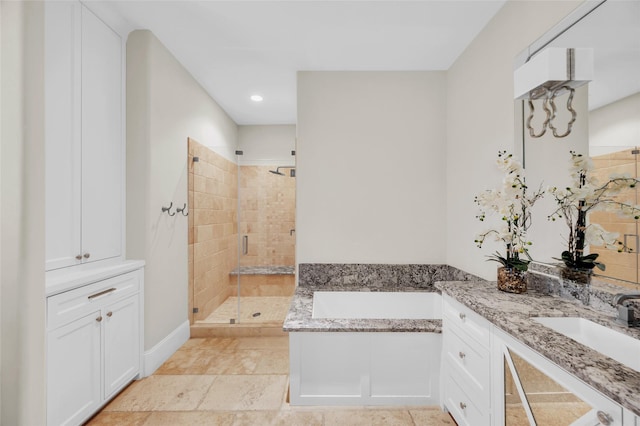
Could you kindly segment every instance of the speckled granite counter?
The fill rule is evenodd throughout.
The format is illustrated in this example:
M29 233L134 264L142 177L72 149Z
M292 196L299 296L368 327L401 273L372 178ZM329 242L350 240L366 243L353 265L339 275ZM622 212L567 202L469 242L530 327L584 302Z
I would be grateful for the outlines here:
M433 292L435 288L395 287L374 287L370 288L362 287L357 288L345 286L333 287L326 286L314 287L297 287L288 313L283 325L284 331L293 332L424 332L441 333L442 321L438 319L320 319L312 318L313 306L313 292L318 291L375 291L398 292Z
M243 266L239 268L235 268L230 274L231 275L291 275L295 274L295 266Z
M609 313L600 312L568 299L531 292L520 295L498 291L495 282L476 281L444 282L434 284L443 294L447 294L485 318L499 328L555 363L605 395L640 416L640 373L633 370L581 344L534 321L532 317L572 316L585 318L634 337L640 339L640 329L617 326Z

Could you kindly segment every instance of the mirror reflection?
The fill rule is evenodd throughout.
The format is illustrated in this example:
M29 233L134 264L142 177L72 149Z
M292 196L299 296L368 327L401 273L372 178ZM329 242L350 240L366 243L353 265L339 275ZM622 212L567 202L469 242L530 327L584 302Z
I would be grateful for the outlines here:
M523 55L528 55L554 48L587 48L593 50L593 79L587 84L577 89L573 101L577 116L573 132L565 138L556 138L550 135L534 139L527 134L523 121L518 124L522 127L523 143L523 155L529 183L556 186L564 185L567 180L571 150L589 155L593 163L593 175L601 182L606 182L610 177L623 175L638 178L638 164L640 153L640 1L620 1L608 0L596 6L591 2L533 44ZM640 230L636 220L624 218L612 212L597 211L589 214L588 223L596 223L607 231L616 233L623 249L619 250L590 246L587 252L598 253L598 260L606 265L605 271L594 270L598 275L636 283L640 282ZM557 264L567 240L567 226L562 223L542 223L553 207L553 199L548 199L538 208L538 219L531 232L536 246L530 251L535 261ZM630 188L616 195L616 199L634 205L639 203L637 188ZM529 113L528 106L525 101L522 107L524 117Z
M550 426L556 425L560 426L573 424L591 411L592 407L573 393L568 391L552 379L511 350L509 348L505 354L504 363L505 387L505 425L512 426L545 425Z

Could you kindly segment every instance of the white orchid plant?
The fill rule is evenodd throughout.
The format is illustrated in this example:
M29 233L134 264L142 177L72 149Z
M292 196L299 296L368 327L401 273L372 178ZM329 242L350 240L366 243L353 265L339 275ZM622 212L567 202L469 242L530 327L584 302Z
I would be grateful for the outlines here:
M554 197L558 207L547 219L554 221L563 217L570 230L567 242L569 248L561 253L561 260L570 268L591 270L595 267L605 271L605 265L597 261L598 253L584 255L586 245L602 246L620 251L631 251L618 238L618 233L606 231L601 225L594 223L587 224L587 216L589 212L599 210L613 211L623 216L636 219L640 219L640 206L633 205L616 199L616 195L627 189L636 187L639 182L636 178L625 175L613 175L604 183L599 182L592 173L593 165L589 158L570 150L571 158L570 174L571 178L571 185L562 189L554 187L547 190Z
M533 244L527 237L527 231L531 224L531 208L537 200L543 196L544 191L540 189L534 192L529 192L525 180L523 166L513 156L505 151L499 151L496 163L499 169L505 173L502 185L499 189L485 191L475 197L474 202L479 206L480 211L476 217L481 221L485 221L488 213L495 213L501 217L500 226L484 231L476 237L475 242L480 249L489 235L506 245L506 252L504 256L498 252L494 255L490 256L490 260L498 262L507 268L523 272L527 270L530 259L527 248Z

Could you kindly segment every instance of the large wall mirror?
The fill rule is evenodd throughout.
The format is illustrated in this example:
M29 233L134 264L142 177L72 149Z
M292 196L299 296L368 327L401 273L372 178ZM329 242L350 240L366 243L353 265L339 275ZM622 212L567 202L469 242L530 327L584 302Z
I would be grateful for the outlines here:
M590 156L594 165L594 174L603 182L614 174L625 174L638 178L640 172L640 0L607 0L603 1L587 1L558 25L543 35L516 59L516 67L550 48L590 48L593 52L593 80L576 90L574 104L577 116L573 131L568 137L560 138L549 135L539 138L531 138L524 124L529 110L526 101L515 101L522 115L516 126L522 130L523 157L529 185L560 186L569 179L570 149ZM631 283L640 283L640 221L624 219L614 213L590 212L589 222L599 224L608 231L617 233L629 249L622 252L593 246L587 250L599 253L599 259L607 266L605 271L594 270L599 275L615 279L617 283L627 286ZM568 228L564 223L549 223L545 217L554 206L553 200L547 198L541 206L537 206L536 221L530 230L534 245L531 251L533 259L540 262L558 264L556 259L565 248ZM627 190L619 195L636 205L640 204L639 188ZM556 102L561 107L564 99Z

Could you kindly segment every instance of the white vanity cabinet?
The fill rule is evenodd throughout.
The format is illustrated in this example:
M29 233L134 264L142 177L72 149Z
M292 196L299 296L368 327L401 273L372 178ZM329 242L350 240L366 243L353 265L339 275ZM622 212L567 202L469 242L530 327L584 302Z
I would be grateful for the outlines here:
M494 327L493 335L494 391L496 398L495 424L513 425L520 424L524 421L531 425L549 424L549 419L556 419L563 424L582 425L599 425L616 426L634 424L623 420L624 412L622 407L538 353L501 330ZM518 419L515 423L513 417Z
M488 321L447 295L443 295L443 353L442 376L443 404L445 408L455 419L458 425L478 426L491 424L491 326Z
M47 425L73 425L80 424L91 416L106 402L141 372L142 337L141 330L143 268L51 296L47 300Z
M46 271L122 256L124 174L123 169L123 50L121 37L79 2L61 1L45 3L45 87L46 265Z

